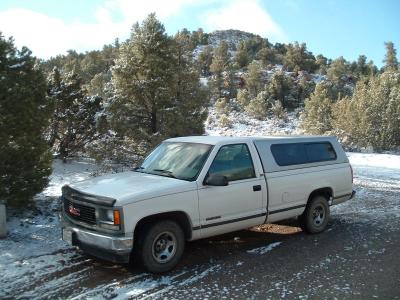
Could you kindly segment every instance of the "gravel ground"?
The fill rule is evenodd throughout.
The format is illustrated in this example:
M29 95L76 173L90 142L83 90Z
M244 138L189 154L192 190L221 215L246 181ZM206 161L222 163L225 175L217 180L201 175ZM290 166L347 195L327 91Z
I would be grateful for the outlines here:
M9 222L10 232L9 238L0 242L0 299L7 299L85 299L89 298L102 299L235 299L396 299L400 299L400 194L400 157L395 155L351 154L350 159L354 166L357 198L332 208L330 224L326 232L316 235L305 234L298 228L295 219L276 224L270 224L209 239L192 242L187 244L183 260L175 270L163 276L148 274L139 269L109 263L88 256L65 245L59 238L60 232L57 216L56 192L64 177L59 174L65 174L74 179L88 176L96 168L86 164L84 173L76 165L70 173L63 171L53 176L53 184L43 196L38 198L38 210L25 215L12 217Z

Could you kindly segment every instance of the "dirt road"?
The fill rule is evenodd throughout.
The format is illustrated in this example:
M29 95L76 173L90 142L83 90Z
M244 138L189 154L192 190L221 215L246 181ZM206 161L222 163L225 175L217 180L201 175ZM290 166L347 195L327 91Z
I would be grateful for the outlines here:
M400 173L397 169L381 168L366 164L355 166L357 199L332 208L329 229L322 234L308 235L303 233L294 220L279 224L267 225L210 239L188 243L183 259L177 269L164 276L151 275L142 271L97 260L67 247L57 239L53 245L50 237L58 230L58 221L54 220L51 225L36 232L38 237L48 238L49 253L13 260L11 254L9 263L3 263L0 280L0 298L35 299L65 298L80 299L92 298L101 299L124 299L128 298L147 299L230 299L234 298L279 299L400 299ZM24 242L24 235L16 233L10 235L14 246ZM7 245L0 241L0 250L5 251Z

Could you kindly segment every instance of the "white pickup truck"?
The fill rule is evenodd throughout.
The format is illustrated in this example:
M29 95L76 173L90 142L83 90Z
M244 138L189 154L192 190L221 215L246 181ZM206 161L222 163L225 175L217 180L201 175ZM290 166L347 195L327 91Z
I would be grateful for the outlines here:
M226 233L297 216L301 227L308 233L319 233L326 228L330 214L329 207L353 198L352 170L345 153L335 137L234 137L196 136L168 139L155 148L139 167L131 171L99 177L64 186L62 190L62 230L63 240L95 256L116 262L125 263L138 259L148 271L157 273L171 270L178 262L184 250L185 242Z

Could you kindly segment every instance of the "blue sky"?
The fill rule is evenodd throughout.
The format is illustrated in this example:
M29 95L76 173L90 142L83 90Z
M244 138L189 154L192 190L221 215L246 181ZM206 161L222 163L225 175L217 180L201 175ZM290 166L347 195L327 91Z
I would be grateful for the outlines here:
M321 53L331 59L342 55L349 60L355 60L359 54L364 54L380 67L385 53L384 41L394 41L396 48L400 48L400 1L392 0L373 1L349 0L212 0L94 0L87 1L74 0L0 0L0 31L7 36L13 35L17 46L26 45L38 56L46 58L62 53L69 49L84 51L101 48L103 44L112 42L117 37L123 40L128 37L131 25L137 21L141 21L149 12L155 12L164 24L167 31L171 34L184 27L193 30L201 27L207 31L232 28L252 32L267 37L274 42L305 42L310 50L315 54Z

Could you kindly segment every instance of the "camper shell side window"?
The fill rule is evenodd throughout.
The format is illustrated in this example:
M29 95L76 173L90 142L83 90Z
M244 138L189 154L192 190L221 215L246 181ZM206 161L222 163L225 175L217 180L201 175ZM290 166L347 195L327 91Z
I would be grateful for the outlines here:
M336 160L337 159L337 155L331 143L326 141L327 142L309 142L293 143L271 144L271 152L276 162L280 166L286 166L304 164Z

